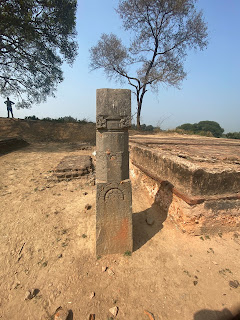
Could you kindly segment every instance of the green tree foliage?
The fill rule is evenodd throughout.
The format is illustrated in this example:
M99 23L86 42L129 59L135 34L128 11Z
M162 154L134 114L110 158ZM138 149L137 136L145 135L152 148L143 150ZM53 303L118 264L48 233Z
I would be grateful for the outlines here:
M93 70L102 68L108 78L113 78L118 81L125 80L133 89L136 96L137 104L137 125L140 129L140 118L143 100L145 93L150 89L156 90L160 83L172 86L179 87L180 83L186 76L184 69L184 61L186 57L188 49L204 49L207 44L207 28L202 16L202 12L197 10L195 4L197 0L119 0L117 11L123 23L125 29L131 37L130 45L127 48L115 34L103 34L97 44L90 49L90 68Z
M230 139L240 139L240 132L230 132L226 134L226 137Z
M200 121L199 123L195 123L193 124L187 123L177 127L176 129L178 129L188 131L193 133L194 134L199 134L206 133L210 132L214 137L221 137L224 131L224 130L217 122L213 121L208 121Z
M32 116L27 116L26 115L25 120L41 120L39 118L34 115Z
M46 100L47 96L53 96L57 86L63 79L63 74L61 68L64 61L72 65L77 53L77 44L75 40L76 32L76 12L77 0L0 0L0 95L4 96L11 95L17 96L19 101L16 106L26 108L30 107L32 103L39 103Z
M27 116L26 115L25 120L36 120L52 122L65 123L89 123L91 122L86 119L79 120L76 118L71 117L73 116L67 116L61 117L56 119L48 117L40 119L34 115L32 116Z
M156 128L151 125L142 124L140 127L140 130L145 131L151 132L155 130L154 129ZM131 127L131 129L135 130L139 130L139 128L134 124L132 124Z

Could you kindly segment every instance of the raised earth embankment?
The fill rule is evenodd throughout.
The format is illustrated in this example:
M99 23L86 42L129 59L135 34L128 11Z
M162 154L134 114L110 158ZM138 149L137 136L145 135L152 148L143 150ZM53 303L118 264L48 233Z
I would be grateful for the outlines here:
M48 142L52 141L59 142L87 142L94 145L96 140L95 123L60 123L51 121L31 120L0 118L0 138L15 138L22 139L28 142Z

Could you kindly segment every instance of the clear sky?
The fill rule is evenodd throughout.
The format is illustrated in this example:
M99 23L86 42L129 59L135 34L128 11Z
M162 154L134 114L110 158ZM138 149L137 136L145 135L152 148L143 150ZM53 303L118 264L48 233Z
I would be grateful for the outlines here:
M198 7L202 9L209 29L209 47L203 51L189 52L185 65L188 76L183 82L180 90L172 88L160 87L157 95L148 91L143 102L141 123L156 125L164 119L168 118L161 124L163 129L173 128L184 123L194 123L203 120L209 120L216 121L225 129L225 133L231 131L240 131L240 0L198 0ZM47 102L39 105L33 105L31 109L14 110L14 116L19 119L30 115L34 115L40 118L47 117L56 118L70 115L75 118L95 121L96 95L96 88L130 88L126 85L121 85L107 80L102 70L89 72L89 48L96 44L102 33L115 33L123 38L128 36L121 27L121 22L113 9L117 6L118 0L104 0L98 1L78 0L77 25L79 49L79 53L73 67L64 64L64 80L59 86L55 98L48 98ZM0 116L5 117L7 113L4 98L0 96ZM132 112L136 113L136 102L132 94ZM16 101L12 95L11 100Z

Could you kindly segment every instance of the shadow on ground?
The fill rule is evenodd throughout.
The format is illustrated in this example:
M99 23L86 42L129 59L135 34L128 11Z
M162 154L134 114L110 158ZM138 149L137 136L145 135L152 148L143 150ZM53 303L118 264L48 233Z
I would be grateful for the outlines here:
M0 156L16 151L20 150L21 148L21 152L27 153L38 152L58 153L65 152L73 152L81 150L91 150L94 146L95 145L87 142L36 142L32 144L30 144L22 139L12 138L13 139L8 139L2 140L0 138Z
M234 316L227 308L226 308L221 311L204 309L199 311L198 312L194 314L194 320L240 320L240 313Z
M166 181L162 181L162 182L155 197L155 199L151 207L143 211L139 212L133 214L133 251L137 250L143 246L146 243L157 233L163 228L163 224L167 217L169 207L172 201L173 195L172 191L173 187L170 183ZM162 199L162 195L164 195L164 201L160 203L160 199Z

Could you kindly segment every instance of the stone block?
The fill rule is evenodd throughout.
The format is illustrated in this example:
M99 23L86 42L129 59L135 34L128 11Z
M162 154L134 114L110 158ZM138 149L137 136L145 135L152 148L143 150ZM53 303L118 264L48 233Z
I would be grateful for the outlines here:
M97 89L96 102L97 106L96 115L96 125L97 129L114 130L125 129L131 126L131 90L121 89Z
M131 118L131 90L121 89L97 89L96 94L97 116L104 115L108 116L112 116L113 118L118 117L130 116Z

